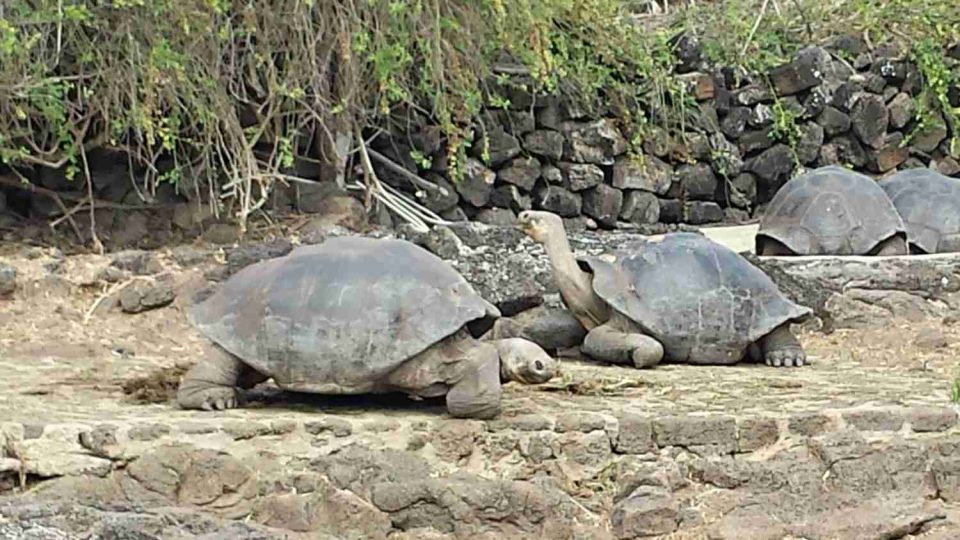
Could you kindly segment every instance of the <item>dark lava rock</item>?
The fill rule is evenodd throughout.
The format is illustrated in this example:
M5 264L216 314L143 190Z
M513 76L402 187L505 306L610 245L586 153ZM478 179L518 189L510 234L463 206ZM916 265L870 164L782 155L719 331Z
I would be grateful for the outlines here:
M628 158L619 158L614 165L612 183L615 188L622 189L639 189L662 195L667 193L673 182L674 173L671 166L655 156L645 156L642 164Z
M491 195L489 203L496 207L510 209L516 212L526 210L531 208L531 196L521 193L518 187L514 185L503 185L496 188Z
M496 177L495 173L483 165L483 163L475 159L468 158L465 164L463 178L456 184L456 188L463 200L477 207L483 207L488 203Z
M594 187L602 183L604 179L604 173L602 169L596 165L590 164L560 163L559 168L563 176L564 187L574 192L581 191Z
M869 94L864 94L855 103L850 115L853 130L861 141L866 145L875 149L882 147L889 122L889 112L881 96Z
M599 224L609 227L615 226L620 213L623 202L623 193L619 190L607 185L603 184L595 187L584 192L582 208L583 213L597 220Z
M906 93L900 92L894 96L887 106L889 112L890 126L895 129L902 129L914 118L916 107L914 99Z
M515 136L507 132L503 126L497 126L487 131L487 139L490 167L497 168L520 154L521 148L519 141ZM472 148L474 157L479 158L482 154L485 144L475 144Z
M683 207L682 203L676 199L659 199L660 207L660 221L664 223L673 224L680 223L681 219L682 219Z
M810 164L818 158L820 149L824 141L824 130L819 124L813 123L807 123L801 127L802 135L797 144L796 152L798 160L805 165Z
M613 121L608 119L604 119L591 122L564 122L561 127L566 137L566 142L563 156L565 160L574 162L610 165L614 163L614 158L626 152L628 147L627 142Z
M541 306L520 313L511 318L504 318L499 321L494 338L501 339L519 337L533 341L549 352L576 346L581 344L586 334L586 330L577 318L569 311L562 308L546 308Z
M138 281L125 288L120 292L119 301L122 310L127 313L137 313L166 306L174 301L176 296L171 284L166 281L159 280L155 282Z
M421 204L435 213L442 213L455 207L460 200L457 190L454 185L441 175L434 173L428 173L424 178L438 186L439 190L429 190L425 189L417 190L418 198Z
M790 63L776 67L769 72L768 76L777 94L781 96L793 95L821 84L823 75L813 63L803 61L803 59L796 59Z
M489 225L498 226L511 226L515 225L517 221L516 216L513 211L505 208L488 208L480 211L476 217L476 221Z
M523 146L529 152L549 159L558 160L562 158L564 146L564 138L562 134L556 131L548 130L538 130L528 134L524 137Z
M540 209L546 210L557 214L563 217L574 217L580 214L582 203L580 195L571 192L561 187L553 185L549 185L539 190L536 195L535 200L535 206Z
M711 201L693 201L687 203L685 209L686 217L685 222L695 225L722 221L724 217L723 209L716 203Z
M504 168L497 173L497 177L501 182L515 185L525 191L532 190L541 173L541 164L536 158L530 157L524 158L517 158L512 161Z
M688 198L698 200L713 200L718 186L718 181L711 168L707 164L702 164L688 165L681 166L677 171L677 176L684 192Z
M766 185L776 185L784 183L794 168L793 154L790 148L784 144L777 144L746 163L746 167L764 181Z
M749 119L752 114L751 108L746 107L734 107L721 122L721 130L728 138L737 139L743 134Z
M652 193L640 190L633 190L625 193L623 205L620 214L620 218L635 224L641 225L658 223L660 219L660 203L656 196Z
M834 107L826 106L817 119L818 124L823 127L825 135L829 137L844 133L850 129L851 121L850 117L846 114Z
M226 253L226 260L227 276L231 275L243 268L249 265L265 260L280 257L289 253L293 248L291 242L285 239L277 239L266 242L244 244L230 250Z

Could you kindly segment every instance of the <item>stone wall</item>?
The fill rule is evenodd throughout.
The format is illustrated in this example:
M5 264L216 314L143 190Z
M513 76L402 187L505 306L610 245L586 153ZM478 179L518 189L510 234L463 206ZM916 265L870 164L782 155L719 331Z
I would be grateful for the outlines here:
M917 99L923 84L919 69L896 49L869 50L859 39L843 36L824 48L811 46L799 52L792 61L763 74L748 74L704 63L695 38L680 39L678 74L698 103L682 134L654 130L643 143L641 159L631 159L628 141L614 117L588 117L578 105L509 88L510 110L488 110L483 116L479 133L489 140L489 162L482 161L482 144L471 148L464 179L454 186L447 175L440 135L433 127L415 128L412 136L381 137L373 144L386 156L447 190L442 197L420 190L419 201L450 220L469 218L493 224L508 224L521 209L547 209L568 218L588 217L605 229L622 224L737 222L751 218L797 170L839 163L877 177L903 168L932 167L947 175L960 176L959 155L950 151L951 128L945 118L916 134ZM799 136L792 144L775 136L778 110L794 113L796 120L788 125ZM381 164L376 169L382 179L413 194L419 192L407 179ZM409 155L414 150L433 159L428 171L419 167ZM960 88L950 90L951 105L960 106ZM960 59L960 45L946 50L946 58Z
M905 168L932 167L947 175L960 176L960 156L949 147L955 130L948 118L926 123L931 127L918 132L917 105L923 85L921 73L903 52L887 48L868 49L857 37L839 37L823 47L803 48L791 62L759 75L706 63L695 38L678 39L676 80L686 85L697 106L688 108L683 132L669 132L651 126L639 144L631 145L634 135L616 114L588 114L585 108L567 99L531 94L514 85L499 86L510 108L486 110L476 121L478 142L469 149L463 180L453 182L446 157L446 142L440 130L414 111L393 123L395 127L375 137L370 145L376 174L449 221L475 220L491 224L512 224L518 212L530 208L550 210L576 222L568 226L631 227L659 231L681 224L736 223L754 219L777 190L800 169L840 163L877 177ZM202 234L210 241L229 244L237 239L236 229L193 199L208 199L208 191L185 177L177 188L164 183L156 193L143 193L143 170L129 170L125 154L101 149L88 155L96 198L114 205L100 205L96 218L98 233L108 248L146 247ZM17 189L8 182L0 187L0 229L26 228L25 237L50 234L45 224L64 213L53 197ZM281 213L295 209L310 213L363 215L358 202L337 192L330 181L277 187L268 208ZM69 207L87 197L83 182L68 180L64 170L36 169L30 178L34 185L58 192ZM289 173L310 180L322 180L315 160L299 160ZM60 223L61 231L76 225L76 235L90 238L86 218ZM960 80L960 44L943 53ZM960 88L952 87L947 98L952 106L960 106ZM385 210L370 218L384 226L394 222ZM416 176L440 188L424 190ZM133 211L147 204L153 212ZM14 216L34 218L28 225ZM157 164L162 173L171 163ZM791 143L784 130L796 134Z

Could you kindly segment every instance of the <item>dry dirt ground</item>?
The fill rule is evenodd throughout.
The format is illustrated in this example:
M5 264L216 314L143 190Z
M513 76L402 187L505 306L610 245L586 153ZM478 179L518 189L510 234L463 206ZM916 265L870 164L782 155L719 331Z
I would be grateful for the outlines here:
M951 394L960 348L960 326L953 317L887 322L863 329L800 333L812 363L802 368L660 366L647 372L565 358L560 377L541 387L505 386L503 416L487 422L447 418L441 403L416 402L401 396L342 398L289 395L265 384L248 394L245 408L217 413L181 411L167 399L184 369L202 356L206 341L186 322L183 311L206 271L223 261L215 250L187 247L148 253L148 258L117 269L110 256L82 255L63 257L48 249L0 245L0 259L18 270L18 289L0 307L0 538L641 538L959 538L960 528L960 430ZM133 314L121 310L122 294L160 282L177 294L170 305Z

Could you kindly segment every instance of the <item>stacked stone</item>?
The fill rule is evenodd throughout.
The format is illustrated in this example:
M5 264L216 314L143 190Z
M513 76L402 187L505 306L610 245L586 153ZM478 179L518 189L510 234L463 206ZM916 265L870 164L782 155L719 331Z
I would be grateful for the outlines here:
M476 120L474 142L462 160L463 178L454 182L447 156L447 142L440 129L413 110L392 122L397 128L372 140L373 162L377 175L449 221L475 220L491 224L511 225L523 209L543 209L557 213L581 228L592 221L606 230L627 223L641 230L671 230L682 224L735 223L755 218L780 187L801 168L838 164L878 177L904 168L931 167L949 176L960 176L960 157L951 146L954 128L948 118L927 116L920 131L916 106L924 84L918 68L902 52L882 47L869 50L858 38L843 36L826 46L801 49L790 62L759 75L707 62L695 37L682 34L674 42L677 57L676 80L687 88L696 105L685 109L684 132L668 132L654 126L641 134L643 143L633 149L627 142L635 137L613 112L594 112L568 99L530 94L531 81L515 75L508 85L492 84L510 105L484 111ZM141 213L98 208L97 224L110 244L139 246L151 231L200 233L212 241L229 243L236 239L235 228L218 223L205 206L182 201L204 193L189 176L182 178L178 190L165 182L152 197L154 202L177 206L172 216L150 221ZM127 157L123 153L103 150L88 154L96 198L131 205L143 202L131 183ZM307 213L334 214L357 206L330 181L313 185L277 186L269 207L278 211L295 207ZM5 206L49 220L62 212L51 197L0 189L0 227L12 219ZM66 170L38 169L32 181L37 185L83 198L85 187L67 179ZM299 159L287 173L309 179L327 179L312 161ZM944 49L944 62L960 77L960 44ZM949 105L960 108L960 88L953 86L947 94ZM664 111L643 111L653 119L665 117ZM312 153L307 140L299 150L304 156ZM391 217L381 213L377 222L388 225ZM157 165L162 172L174 163L169 160ZM418 177L440 188L430 190Z
M574 103L548 96L532 96L512 86L501 88L511 107L486 111L478 122L477 141L470 150L461 182L450 181L443 142L436 128L423 128L403 144L398 136L379 143L382 152L412 171L444 188L443 195L423 190L383 166L377 169L391 183L419 195L420 202L450 220L474 219L491 224L511 224L519 211L532 208L552 211L566 218L589 218L603 228L612 228L625 221L633 224L738 222L750 219L801 166L811 168L838 163L878 177L903 168L932 167L947 175L960 176L960 157L950 151L951 129L946 119L926 123L931 127L917 131L916 101L923 87L919 70L900 53L883 47L870 51L856 38L841 37L825 48L809 47L799 51L791 61L759 76L708 64L702 57L696 39L684 35L677 39L677 76L697 102L682 134L654 130L645 136L641 156L631 155L625 134L614 117L590 116ZM800 135L793 145L775 137L778 107L796 120L785 129ZM427 171L409 157L412 150L433 158ZM953 88L949 97L953 106L960 106L960 90ZM960 57L960 48L947 49L946 58Z

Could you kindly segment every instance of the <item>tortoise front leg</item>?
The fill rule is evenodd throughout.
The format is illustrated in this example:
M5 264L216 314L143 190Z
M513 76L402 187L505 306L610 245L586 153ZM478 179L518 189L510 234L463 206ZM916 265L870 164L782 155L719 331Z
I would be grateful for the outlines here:
M792 332L790 327L790 323L786 322L761 339L759 343L766 365L777 367L784 367L803 366L806 361L806 355L802 346Z
M499 416L502 390L501 385L500 360L497 348L488 343L476 342L475 346L471 347L462 360L458 377L446 394L447 410L453 417L485 419Z
M664 355L663 345L653 338L644 334L623 332L607 323L593 329L587 334L581 347L582 352L598 360L616 364L630 364L638 368L652 367L660 362Z
M180 385L177 395L177 403L185 409L223 410L237 407L236 387L250 388L267 378L250 368L236 357L215 344L210 349L208 355L196 364L188 371Z

